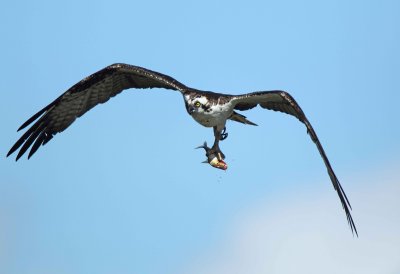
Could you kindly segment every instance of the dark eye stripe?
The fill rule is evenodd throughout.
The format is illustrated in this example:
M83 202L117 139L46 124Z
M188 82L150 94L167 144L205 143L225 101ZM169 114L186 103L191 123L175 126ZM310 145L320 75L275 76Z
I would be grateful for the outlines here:
M211 110L211 105L207 104L203 104L205 105L202 105L202 107L206 112L207 110L207 112Z

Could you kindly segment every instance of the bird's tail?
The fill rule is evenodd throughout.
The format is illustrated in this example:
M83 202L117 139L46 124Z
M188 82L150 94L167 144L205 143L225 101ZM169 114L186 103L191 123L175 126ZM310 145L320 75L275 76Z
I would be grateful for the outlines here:
M246 116L240 114L234 111L230 117L228 118L231 120L245 124L247 124L256 126L258 125L246 119Z

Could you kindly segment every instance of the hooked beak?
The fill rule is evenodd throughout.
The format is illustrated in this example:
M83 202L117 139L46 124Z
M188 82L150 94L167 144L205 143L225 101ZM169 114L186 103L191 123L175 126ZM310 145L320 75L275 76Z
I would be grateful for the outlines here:
M195 111L196 109L194 107L190 106L189 105L188 110L189 114L192 115Z

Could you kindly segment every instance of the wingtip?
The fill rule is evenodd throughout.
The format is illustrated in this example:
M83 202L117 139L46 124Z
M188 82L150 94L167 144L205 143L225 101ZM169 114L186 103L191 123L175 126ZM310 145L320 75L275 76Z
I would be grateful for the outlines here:
M15 149L15 144L8 152L6 156L7 157L8 157L14 153L17 149L16 147Z
M354 237L354 233L358 239L358 237L359 237L357 229L353 220L354 219L351 219L352 222L351 225L352 230L353 234Z
M355 235L358 239L359 237L358 232L355 226L354 227L354 223L352 227L350 224L352 232L354 238Z
M358 233L356 226L352 217L349 209L345 210L346 214L348 223L350 227L353 237L354 237L354 233L357 237L358 239L358 236L359 238Z
M18 154L15 160L16 161L18 161L21 157L22 155L23 154L19 155L21 154Z
M11 148L6 155L6 159L7 158L14 152Z

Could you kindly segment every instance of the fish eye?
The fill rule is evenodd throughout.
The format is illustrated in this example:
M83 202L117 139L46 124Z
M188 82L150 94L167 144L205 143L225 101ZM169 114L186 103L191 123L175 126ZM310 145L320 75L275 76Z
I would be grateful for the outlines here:
M194 103L194 105L197 109L198 108L201 106L201 103L197 101L197 102Z

